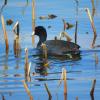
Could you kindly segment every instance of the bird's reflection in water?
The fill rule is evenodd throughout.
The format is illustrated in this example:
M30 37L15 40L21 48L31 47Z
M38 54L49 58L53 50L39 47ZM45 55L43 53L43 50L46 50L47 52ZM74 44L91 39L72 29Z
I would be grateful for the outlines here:
M48 75L48 68L50 68L50 64L55 61L58 60L60 64L60 61L66 61L67 63L67 60L76 61L81 60L81 55L79 54L77 55L68 55L64 56L66 55L62 56L53 56L55 55L51 56L48 55L48 60L46 60L41 56L40 55L37 63L36 61L35 72L41 75L46 76Z
M40 74L41 75L45 76L49 73L47 71L49 67L48 62L43 58L39 58L39 62L36 63L35 72Z

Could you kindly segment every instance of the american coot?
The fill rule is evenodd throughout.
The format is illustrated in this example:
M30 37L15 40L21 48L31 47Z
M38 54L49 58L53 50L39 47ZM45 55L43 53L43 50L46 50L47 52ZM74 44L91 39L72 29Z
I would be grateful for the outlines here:
M46 29L42 26L38 26L34 28L36 29L35 30L34 35L40 36L39 37L39 41L37 45L37 48L41 50L42 50L41 45L43 43L45 43L47 47L48 56L49 55L68 55L69 54L76 55L80 54L80 49L79 51L80 46L72 42L70 42L62 40L56 40L58 39L52 40L46 40L47 38L47 34Z

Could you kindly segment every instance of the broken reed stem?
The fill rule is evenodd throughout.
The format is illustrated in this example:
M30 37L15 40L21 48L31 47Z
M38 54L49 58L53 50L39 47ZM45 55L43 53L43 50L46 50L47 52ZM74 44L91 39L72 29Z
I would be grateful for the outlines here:
M52 98L52 96L50 92L46 83L44 84L45 86L45 88L48 94L49 98Z
M93 30L94 36L92 44L92 48L94 48L94 46L96 39L97 35L96 32L96 28L95 28L93 19L90 12L89 8L86 8L86 11L90 20L91 24Z
M18 57L20 53L20 48L21 50L20 46L19 37L19 22L17 21L14 26L12 30L15 34L14 46L14 50L15 56L17 56Z
M96 83L96 79L94 79L92 85L92 89L91 87L90 94L91 96L95 94L94 93Z
M63 38L65 36L66 37L66 41L70 41L69 42L72 40L70 36L67 35L69 34L65 32L61 32L60 35L60 40L62 36Z
M35 2L36 1L32 0L32 31L36 30L35 29Z
M17 21L14 26L12 30L19 38L19 22ZM17 33L16 31L17 28Z
M46 44L42 43L43 52L44 56L44 57L47 61L47 49Z
M6 30L5 23L4 22L4 18L2 14L1 18L2 26L4 34L4 36L6 47L6 53L8 54L9 49L8 36Z
M30 98L30 100L33 100L33 96L32 96L30 91L25 81L23 80L22 80L24 87L27 93Z
M77 30L78 26L78 21L76 21L75 32L75 44L77 44L77 32L78 28Z

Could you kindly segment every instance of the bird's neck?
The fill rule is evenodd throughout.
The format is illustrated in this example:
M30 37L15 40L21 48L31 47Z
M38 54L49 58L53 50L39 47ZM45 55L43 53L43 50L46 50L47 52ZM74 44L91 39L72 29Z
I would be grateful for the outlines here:
M37 47L40 47L42 43L44 43L46 40L47 36L39 36L39 41L37 45Z

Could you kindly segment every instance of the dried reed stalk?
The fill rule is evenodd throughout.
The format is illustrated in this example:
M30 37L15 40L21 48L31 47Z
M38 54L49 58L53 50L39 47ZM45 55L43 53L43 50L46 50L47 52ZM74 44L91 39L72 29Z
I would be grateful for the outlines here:
M60 39L65 36L66 37L66 41L70 41L69 42L72 40L70 36L69 36L67 32L61 32L60 35Z
M45 86L45 88L48 94L49 98L52 98L52 96L50 92L46 83L44 84Z
M35 2L36 1L32 0L32 31L35 32ZM34 47L34 43L35 39L34 41L34 35L32 33L32 44Z
M35 2L36 1L32 0L32 31L36 30L35 29Z
M42 45L41 45L43 49L44 58L47 59L47 49L46 44L42 43Z
M25 89L27 93L30 98L30 100L33 100L33 96L32 96L30 91L25 81L24 80L22 81Z
M5 23L4 22L4 18L2 14L1 18L2 26L4 34L4 36L6 47L6 53L8 54L9 49L8 36L6 30Z
M97 35L96 32L96 28L95 28L93 19L90 12L89 8L86 8L86 11L90 20L92 28L94 33L94 37L92 42L92 46L91 44L92 48L94 48L95 43Z
M90 94L91 96L95 94L94 93L96 83L96 79L94 79L92 85L92 89L91 87Z

